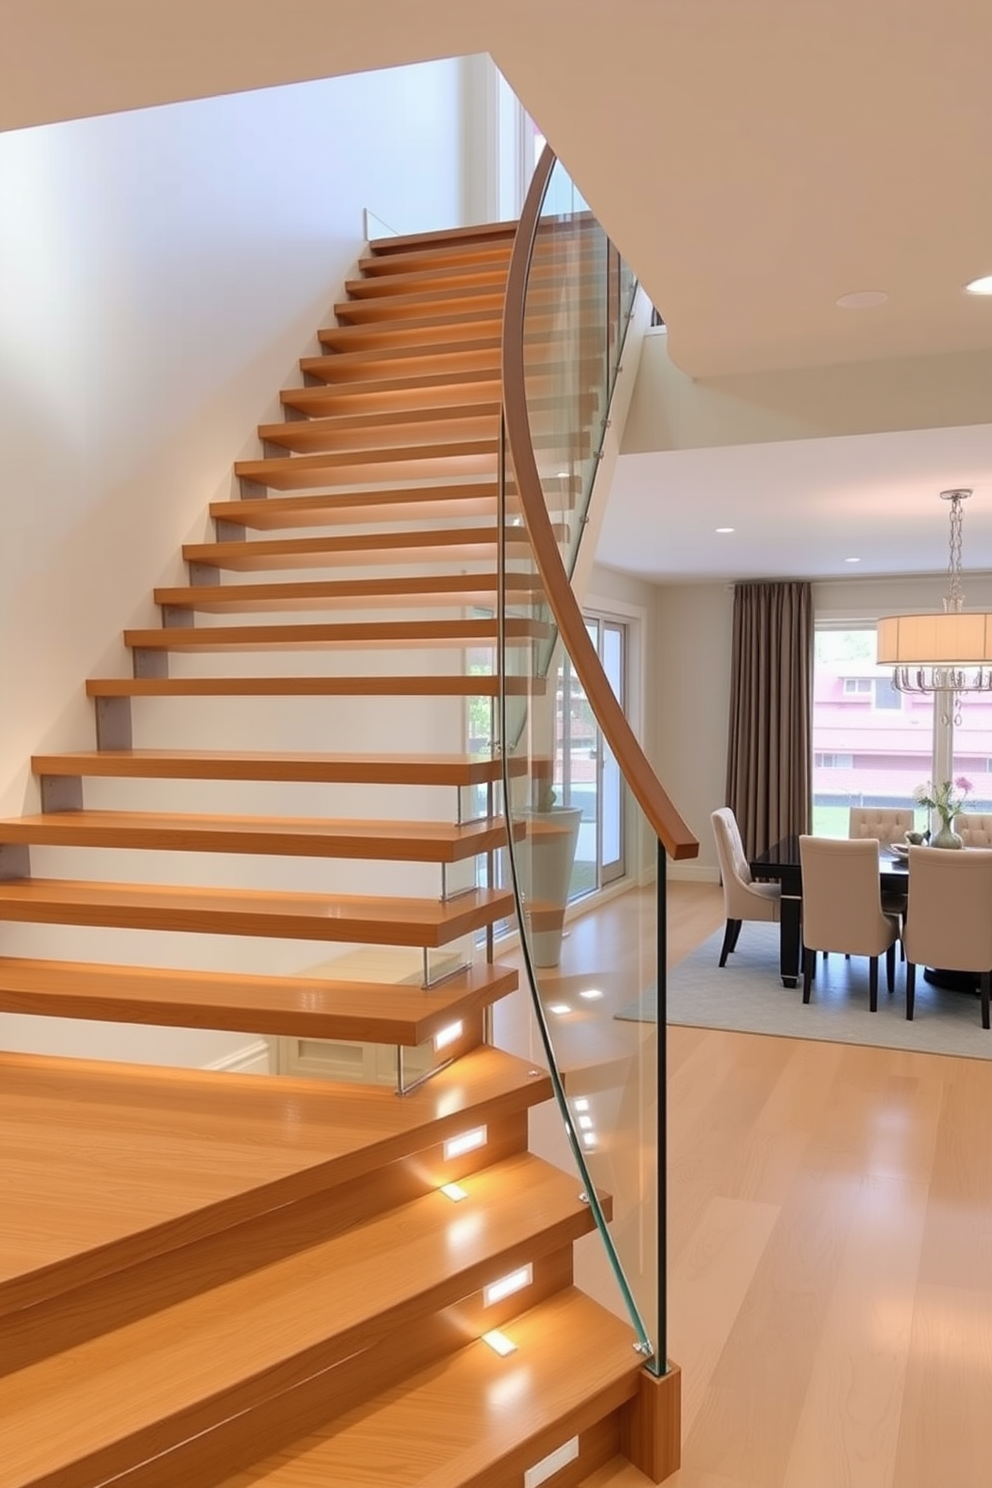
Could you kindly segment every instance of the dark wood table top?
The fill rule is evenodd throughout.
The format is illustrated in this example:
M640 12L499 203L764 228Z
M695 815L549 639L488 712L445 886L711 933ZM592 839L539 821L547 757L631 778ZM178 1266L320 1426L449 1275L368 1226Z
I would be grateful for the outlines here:
M800 879L800 861L799 834L792 834L782 839L763 853L749 861L750 870L756 878L774 878L794 880ZM879 866L882 886L888 888L905 886L908 876L908 864L906 860L895 855L882 844L879 856Z

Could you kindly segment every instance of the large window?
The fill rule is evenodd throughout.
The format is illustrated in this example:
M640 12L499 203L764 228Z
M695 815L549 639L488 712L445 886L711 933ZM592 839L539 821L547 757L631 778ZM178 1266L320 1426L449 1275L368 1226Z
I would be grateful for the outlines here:
M853 805L900 806L911 804L915 787L931 778L934 741L934 711L932 698L901 694L892 685L890 668L877 665L875 625L816 628L814 661L813 752L813 831L819 835L847 836L849 808Z
M953 722L953 736L952 751L954 776L964 776L972 785L965 802L965 810L992 814L992 695L985 693L959 695L956 716Z

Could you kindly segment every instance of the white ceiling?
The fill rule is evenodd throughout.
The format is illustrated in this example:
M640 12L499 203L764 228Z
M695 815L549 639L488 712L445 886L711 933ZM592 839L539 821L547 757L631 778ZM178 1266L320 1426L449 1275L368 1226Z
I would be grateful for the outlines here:
M494 6L457 0L379 0L367 7L308 0L56 0L16 6L3 1L5 46L0 50L0 126L6 128L487 49L553 144L666 318L671 360L693 379L992 349L992 302L963 295L964 282L992 271L992 2L970 0L609 0L503 0ZM992 477L988 426L623 456L601 554L619 568L679 578L931 570L945 566L946 518L936 492L957 483L976 488L965 517L965 566L992 566ZM870 311L843 311L837 297L866 289L886 292L886 302ZM718 540L711 529L724 521L738 531Z
M618 462L597 550L598 559L608 566L661 582L675 582L923 573L946 569L949 557L949 505L938 498L940 489L970 487L974 494L963 504L964 570L992 569L992 424L965 427L623 455ZM733 534L716 534L722 526L734 527Z

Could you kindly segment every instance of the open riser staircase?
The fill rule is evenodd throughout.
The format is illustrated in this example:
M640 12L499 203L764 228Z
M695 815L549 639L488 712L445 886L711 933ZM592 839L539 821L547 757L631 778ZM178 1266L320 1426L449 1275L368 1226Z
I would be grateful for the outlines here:
M41 811L0 823L0 1010L46 1017L180 1029L231 1030L273 1040L282 1073L261 1075L27 1054L1 1055L7 1249L0 1278L4 1333L0 1488L253 1484L561 1485L610 1480L620 1452L641 1461L649 1407L632 1328L572 1287L572 1244L593 1227L578 1181L528 1151L528 1112L552 1096L548 1073L487 1043L490 1007L517 988L517 971L495 960L493 928L514 912L495 866L505 841L498 758L464 750L468 699L494 700L501 316L512 224L374 243L283 403L285 422L260 426L261 457L236 463L237 498L211 505L212 534L183 548L189 582L155 591L161 625L124 632L133 675L88 678L97 748L35 757ZM547 316L534 315L532 363L547 362L548 427L534 438L553 459L554 295L548 271ZM547 634L538 621L511 623L507 643L533 652ZM503 1357L480 1338L496 1328L517 1348ZM325 1078L304 1079L308 1051Z

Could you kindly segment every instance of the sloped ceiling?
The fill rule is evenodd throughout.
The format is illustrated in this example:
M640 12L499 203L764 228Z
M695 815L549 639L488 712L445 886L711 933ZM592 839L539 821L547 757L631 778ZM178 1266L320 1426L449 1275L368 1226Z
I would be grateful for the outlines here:
M498 0L378 0L365 7L328 0L56 0L32 5L1 0L0 127L10 128L437 57L488 51L553 144L665 317L671 361L692 379L992 349L992 301L964 294L965 282L992 272L992 4L987 0L617 0ZM878 290L888 297L872 309L842 310L840 296Z

